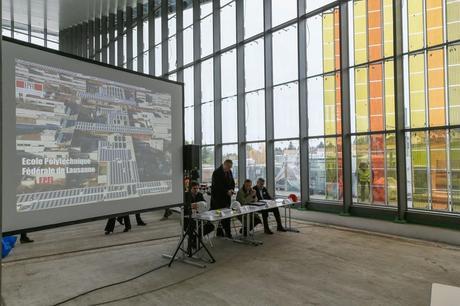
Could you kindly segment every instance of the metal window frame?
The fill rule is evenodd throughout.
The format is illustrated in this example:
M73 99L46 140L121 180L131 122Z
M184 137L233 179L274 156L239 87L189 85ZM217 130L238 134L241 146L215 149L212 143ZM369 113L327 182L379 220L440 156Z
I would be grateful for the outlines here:
M124 21L124 12L122 9L118 9L116 15L116 19L117 37L115 38L117 42L117 66L119 67L123 67L124 59L124 43L123 39Z
M138 2L136 8L137 12L136 16L137 36L137 54L134 54L134 57L137 58L137 71L139 72L143 72L144 70L144 64L143 60L144 56L144 44L143 39L144 27L144 20L143 16L144 10L144 4L140 2Z
M132 70L133 70L133 9L131 6L127 6L126 9L125 23L126 25L126 37L127 35L126 44L126 65L127 69Z
M115 44L114 40L115 36L115 14L113 13L109 13L108 20L108 47L109 51L108 62L111 65L115 66Z

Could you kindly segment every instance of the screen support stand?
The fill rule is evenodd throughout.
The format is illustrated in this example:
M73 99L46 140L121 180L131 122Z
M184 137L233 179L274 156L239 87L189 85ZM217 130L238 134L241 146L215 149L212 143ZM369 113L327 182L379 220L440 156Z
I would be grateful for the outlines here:
M180 261L197 267L204 268L207 266L196 261L197 257L194 256L203 249L204 249L210 258L209 262L212 263L216 262L214 258L208 249L204 244L201 237L193 226L194 222L191 215L189 215L187 227L185 231L181 230L182 231L181 238L173 254L174 255L165 254L161 255L165 258L170 259L168 266L169 268L174 261ZM185 249L185 242L187 238L187 246ZM182 224L184 224L184 218L182 218ZM194 239L197 239L197 243L194 242ZM202 257L198 259L203 261ZM196 249L192 248L196 245ZM179 255L179 251L182 253Z

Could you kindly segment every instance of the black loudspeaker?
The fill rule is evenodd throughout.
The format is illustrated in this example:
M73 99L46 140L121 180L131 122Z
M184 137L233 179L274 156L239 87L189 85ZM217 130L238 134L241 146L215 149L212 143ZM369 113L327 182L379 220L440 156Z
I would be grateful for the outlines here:
M183 165L184 171L190 171L194 169L199 169L200 157L201 152L200 147L199 145L186 145L184 146L183 157Z

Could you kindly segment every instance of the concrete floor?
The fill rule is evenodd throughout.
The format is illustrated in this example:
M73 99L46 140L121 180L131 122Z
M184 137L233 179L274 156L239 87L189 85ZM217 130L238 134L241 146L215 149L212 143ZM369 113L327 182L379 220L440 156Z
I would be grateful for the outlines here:
M176 262L171 268L163 268L126 283L96 291L69 302L63 305L429 305L431 284L435 282L460 287L460 248L442 244L349 230L342 228L298 221L294 224L300 229L300 233L279 233L269 236L259 232L257 238L264 241L263 245L257 247L242 245L223 240L217 240L212 251L218 262L203 269ZM29 234L36 241L32 244L18 245L2 265L3 288L2 292L6 305L52 305L89 290L133 277L167 262L160 254L172 252L177 242L178 218L174 217L168 221L159 222L160 212L143 214L148 225L144 227L133 226L132 232L121 234L122 226L117 226L116 233L110 236L103 236L104 221L100 221Z

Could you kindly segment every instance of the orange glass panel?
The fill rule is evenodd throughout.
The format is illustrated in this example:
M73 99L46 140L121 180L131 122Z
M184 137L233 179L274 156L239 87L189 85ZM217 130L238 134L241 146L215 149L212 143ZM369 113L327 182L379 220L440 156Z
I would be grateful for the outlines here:
M384 135L371 135L371 159L372 179L371 183L372 195L373 202L377 204L381 204L385 203L385 172L384 149Z
M428 92L429 114L429 119L430 125L445 125L445 93L444 70L444 53L443 49L437 49L439 50L429 51L427 60L428 62Z
M382 58L382 33L381 0L368 0L368 5L367 9L368 17L368 32L369 46L368 44L369 52L369 60L371 61L376 60Z
M369 72L369 89L370 111L370 127L371 131L384 130L383 109L383 79L382 81L383 74L382 63L370 65Z
M427 44L429 46L440 44L443 42L443 0L426 0L426 10Z

